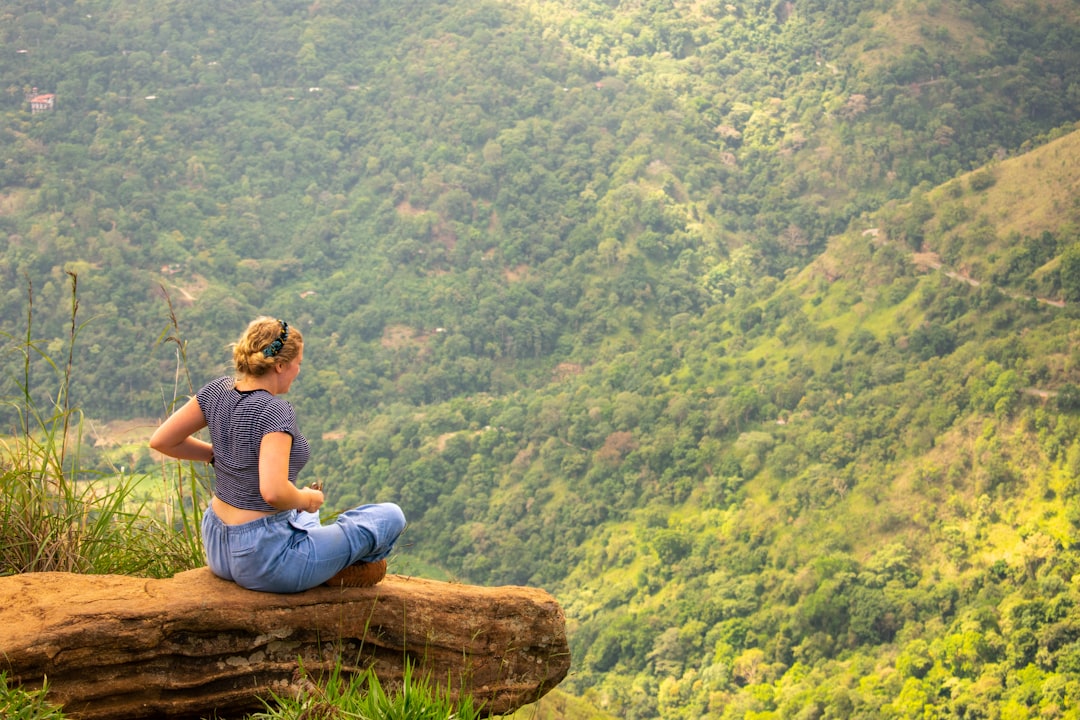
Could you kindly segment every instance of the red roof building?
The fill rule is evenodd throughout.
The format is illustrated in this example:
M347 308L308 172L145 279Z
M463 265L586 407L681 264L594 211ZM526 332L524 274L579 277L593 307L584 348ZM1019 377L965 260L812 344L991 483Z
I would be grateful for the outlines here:
M31 97L29 100L32 114L53 110L55 101L55 94L50 93L48 94L42 94Z

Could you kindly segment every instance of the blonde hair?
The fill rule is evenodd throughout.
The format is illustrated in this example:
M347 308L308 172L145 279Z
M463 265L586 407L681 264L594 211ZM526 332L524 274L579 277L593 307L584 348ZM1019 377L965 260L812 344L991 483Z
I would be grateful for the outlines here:
M285 322L265 315L251 321L239 340L233 345L233 360L236 371L240 376L258 377L263 375L278 364L292 361L297 357L303 344L303 339L300 329L288 324L287 337L276 352L267 353L268 348L285 333Z

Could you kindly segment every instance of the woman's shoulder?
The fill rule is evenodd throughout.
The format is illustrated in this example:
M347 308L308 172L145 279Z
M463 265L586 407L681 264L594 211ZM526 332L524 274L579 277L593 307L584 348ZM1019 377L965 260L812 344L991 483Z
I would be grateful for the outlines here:
M235 385L235 380L228 376L221 376L207 382L203 387L203 389L218 391L232 389Z
M264 396L262 400L267 407L290 418L295 418L295 411L291 403L279 396L268 393L259 393Z
M235 383L232 378L224 376L212 380L208 382L199 389L196 394L196 398L206 398L219 397L233 388Z

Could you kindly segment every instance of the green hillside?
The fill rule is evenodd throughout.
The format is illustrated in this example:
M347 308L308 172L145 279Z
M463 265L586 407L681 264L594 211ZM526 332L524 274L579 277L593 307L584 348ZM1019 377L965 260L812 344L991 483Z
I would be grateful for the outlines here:
M467 578L553 587L571 621L577 672L562 685L619 717L793 717L804 711L844 717L910 717L929 705L949 717L1025 717L1029 705L1064 718L1077 693L1076 537L1080 526L1075 309L1028 295L1029 279L1054 274L1041 263L999 285L979 282L959 268L926 265L934 240L916 254L896 237L919 203L905 203L839 236L802 271L735 296L699 317L680 316L653 341L524 396L449 404L418 416L401 406L361 429L361 459L343 472L366 480L361 496L389 491L430 509L410 530L415 547L451 548L443 563ZM1015 219L1027 213L1028 193L1002 191L1021 186L1030 167L1055 161L1063 188L1076 185L1080 134L1073 132L1026 155L956 178L963 196L947 187L925 193L924 234L933 239L944 209L961 202ZM1007 249L1052 242L1059 261L1075 248L1080 207L1070 196L1060 214L1048 213ZM988 243L985 256L1004 251Z
M1080 378L1074 347L1080 284L1080 6L1075 2L495 2L186 4L95 0L11 4L0 10L0 329L8 340L0 397L18 397L21 382L42 398L55 389L55 369L35 351L25 374L19 346L31 322L34 349L59 360L71 331L71 276L79 278L74 400L102 427L152 426L175 399L223 369L229 343L254 314L285 316L305 333L305 370L291 397L314 449L309 474L324 480L332 506L392 498L407 510L410 565L478 584L537 584L555 593L568 613L575 668L542 716L582 718L1075 717L1080 700L1080 596L1075 541L1080 523ZM109 452L104 442L84 455L154 473L155 461L138 441ZM53 110L31 114L34 92L56 94Z

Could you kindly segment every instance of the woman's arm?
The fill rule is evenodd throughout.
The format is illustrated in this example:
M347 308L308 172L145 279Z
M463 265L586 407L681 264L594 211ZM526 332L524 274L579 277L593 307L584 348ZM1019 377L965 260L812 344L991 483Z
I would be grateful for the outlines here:
M292 436L284 432L272 432L264 436L260 444L259 462L260 493L265 501L279 510L297 509L309 512L316 512L324 502L324 494L319 490L308 488L298 488L288 480L289 457L292 443Z
M212 446L205 441L192 437L197 432L207 426L205 417L196 399L193 398L162 423L153 434L149 443L151 448L165 455L179 459L211 462L213 458Z

